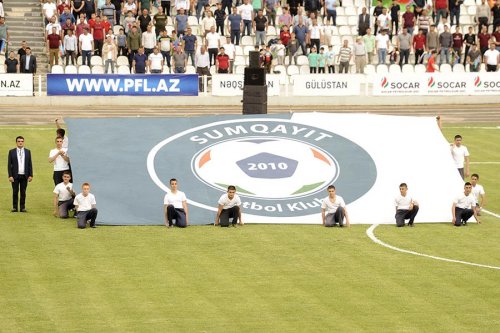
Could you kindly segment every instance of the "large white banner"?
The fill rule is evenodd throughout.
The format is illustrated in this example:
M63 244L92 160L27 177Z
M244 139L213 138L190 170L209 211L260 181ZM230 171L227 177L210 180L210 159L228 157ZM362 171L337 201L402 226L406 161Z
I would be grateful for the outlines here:
M405 74L382 74L374 76L373 87L373 95L378 96L400 96L404 95L408 96L415 95L500 95L500 75L497 73L488 73L482 72L480 73L437 73Z
M0 96L33 96L33 74L0 74Z
M212 95L217 96L239 96L243 95L244 78L244 74L220 74L211 76L212 86ZM267 96L278 96L280 93L280 88L279 75L266 74L267 88Z
M360 94L361 77L357 75L343 75L339 74L335 75L325 74L313 74L307 75L297 75L294 77L293 90L293 96L355 96Z

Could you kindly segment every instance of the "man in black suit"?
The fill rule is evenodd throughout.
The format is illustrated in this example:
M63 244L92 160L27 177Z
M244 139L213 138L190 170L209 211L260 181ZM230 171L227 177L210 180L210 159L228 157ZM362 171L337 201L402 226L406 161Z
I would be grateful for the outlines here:
M36 62L36 58L35 56L31 54L31 50L30 47L26 47L26 54L22 56L21 55L20 66L20 73L29 73L36 74L36 70L37 66Z
M370 16L367 12L366 6L362 8L362 12L359 16L358 25L358 32L359 36L363 36L366 34L366 30L370 27Z
M21 212L26 212L25 206L26 190L28 183L32 181L33 176L33 172L31 154L30 150L24 148L24 139L21 135L16 138L16 148L10 150L8 156L8 172L9 180L12 184L13 194L13 207L12 212L18 212L18 197L19 189L21 194L19 203Z

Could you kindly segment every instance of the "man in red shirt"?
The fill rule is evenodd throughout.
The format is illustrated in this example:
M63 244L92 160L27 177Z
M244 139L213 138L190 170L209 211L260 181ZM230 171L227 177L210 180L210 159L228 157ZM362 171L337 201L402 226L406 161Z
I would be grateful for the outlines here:
M105 28L99 16L97 16L95 22L93 26L91 24L93 39L94 39L95 49L95 55L102 56L102 50L105 33Z
M435 22L440 22L440 20L441 16L446 17L448 17L448 11L449 13L448 6L448 0L433 0L433 5L435 17Z
M60 4L57 6L57 10L60 16L63 13L65 8L71 9L71 7L68 0L62 0Z
M423 55L425 51L426 47L426 37L423 33L423 29L419 29L418 34L414 35L413 40L413 48L415 52L415 64L422 64L423 62Z
M280 33L280 38L282 42L282 43L286 48L291 37L291 35L289 31L289 27L285 25L284 25Z
M47 49L49 50L49 54L50 64L51 67L58 64L59 56L59 49L60 45L61 37L57 32L57 28L53 26L52 30L52 34L47 35Z
M452 34L453 44L453 48L454 52L458 55L458 57L462 58L462 53L461 53L463 45L463 36L461 32L460 31L460 27L458 26L457 25L455 33ZM456 61L459 62L460 62L460 60Z
M224 53L226 52L225 51L224 47L220 47L220 52L217 56L216 59L216 63L217 73L228 73L229 71L230 60L228 55Z
M481 53L483 55L488 50L489 46L489 40L491 39L491 35L487 32L487 26L482 26L482 30L481 31L478 35L479 44Z
M436 50L432 49L434 50L431 50L431 55L429 59L428 58L427 68L427 72L432 73L437 71L437 65L435 65L435 60Z
M406 7L406 12L402 15L403 21L403 28L406 28L408 33L413 36L413 32L415 24L415 16L413 12L411 11L411 7L412 6L408 5Z

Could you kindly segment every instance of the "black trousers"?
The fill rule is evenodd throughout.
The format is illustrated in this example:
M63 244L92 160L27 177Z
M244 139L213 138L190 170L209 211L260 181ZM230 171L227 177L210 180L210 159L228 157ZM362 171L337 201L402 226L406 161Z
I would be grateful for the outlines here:
M424 52L424 49L416 49L415 52L415 64L423 64L423 56L422 58L421 60L421 57L422 56Z
M343 222L345 214L344 213L344 208L340 207L336 210L335 214L329 213L325 216L325 227L331 227L335 226L336 223L338 223L340 227L343 227Z
M99 40L95 39L94 42L95 52L94 54L102 57L102 53L103 43L104 42L103 40Z
M216 61L216 59L218 52L218 48L208 48L209 57L210 65L210 66L215 65Z
M221 227L228 227L230 223L228 219L232 218L232 225L236 225L238 222L240 210L239 206L235 206L227 209L223 209L220 215L219 219L219 223Z
M91 227L95 226L95 222L97 217L98 211L96 208L91 208L90 210L86 211L78 211L77 216L78 214L78 218L77 227L80 229L84 229L86 226L86 222L90 220L90 225Z
M10 183L12 184L13 194L13 209L18 209L18 205L19 193L20 191L20 198L19 205L21 210L25 208L26 190L28 183L28 178L24 175L18 175L18 177L14 178L14 182Z
M467 220L471 218L473 215L474 214L473 209L464 209L457 207L455 207L455 218L454 225L458 227L462 225L462 224L466 224Z
M416 204L415 204L412 210L402 209L398 209L395 216L397 227L403 227L405 224L405 220L409 218L409 222L408 225L412 225L416 216L418 212L419 208Z
M400 49L400 59L399 64L402 68L403 64L403 60L404 60L404 64L408 64L410 51L409 49Z
M185 228L187 225L186 218L186 214L183 208L176 208L172 205L168 205L167 208L167 219L170 227L171 226L173 225L173 220L176 220L176 224L174 224L178 227Z

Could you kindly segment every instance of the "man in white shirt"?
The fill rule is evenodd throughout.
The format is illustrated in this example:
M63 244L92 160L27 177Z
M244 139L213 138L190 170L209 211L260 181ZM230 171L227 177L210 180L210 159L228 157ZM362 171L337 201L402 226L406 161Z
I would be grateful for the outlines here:
M395 216L397 227L405 227L405 220L409 218L408 226L413 227L414 220L418 212L419 208L418 204L411 195L407 193L408 188L406 183L401 183L399 186L400 194L395 198L395 202L396 212Z
M215 221L215 226L219 225L222 227L229 227L229 219L232 218L232 226L235 227L238 223L243 226L243 222L241 216L241 201L240 197L236 194L236 190L235 186L231 185L227 189L227 193L222 195L218 201L218 209Z
M65 219L69 217L69 210L74 209L73 197L75 197L75 193L72 188L73 184L70 182L71 178L71 174L68 170L63 173L63 182L57 184L53 191L54 195L54 216Z
M152 30L153 25L149 24L147 28L147 31L143 32L142 35L142 46L144 47L146 56L148 56L153 53L153 49L156 45L156 35Z
M187 199L185 193L177 189L177 180L174 178L170 180L170 191L165 194L164 201L164 209L165 225L171 228L174 224L174 220L176 221L175 226L183 228L187 227L188 223L188 214Z
M336 191L335 186L331 185L327 188L329 196L324 198L321 206L322 212L322 222L323 226L328 227L333 227L338 223L340 227L343 227L343 221L345 217L347 227L351 226L350 225L348 214L346 208L345 202L341 196L336 195Z
M78 219L77 226L80 229L85 229L88 220L90 220L90 228L96 228L95 224L97 216L98 211L96 207L96 203L95 196L90 193L90 183L82 183L82 192L75 197L74 202L75 209L77 212Z
M88 29L84 28L83 32L84 33L79 36L79 48L82 54L82 65L86 66L84 65L90 66L90 61L94 48L94 42L92 34L90 34Z
M42 10L46 21L45 20L46 24L53 16L57 14L57 8L55 3L51 0L47 0L47 2L43 4Z
M486 203L486 197L484 189L482 185L478 184L479 176L477 173L471 175L471 181L472 189L471 191L474 196L476 200L476 207L477 215L480 216L480 212Z
M249 3L249 0L244 0L244 4L241 5L238 10L240 15L241 15L243 23L243 27L242 36L245 36L245 30L247 36L250 36L252 31L252 23L254 16L253 6Z
M53 175L54 185L60 184L63 180L62 176L65 171L69 170L69 164L70 160L67 152L67 148L62 147L63 142L63 138L57 137L55 141L56 143L56 147L50 151L48 159L49 163L53 163Z
M387 34L387 30L383 29L382 29L375 39L375 47L377 50L378 60L378 64L385 64L386 62L387 52L389 48L390 44L390 40L388 35Z
M480 223L475 207L476 207L476 200L473 194L471 193L472 189L472 183L466 182L464 186L464 193L456 197L453 202L452 207L452 223L458 227L462 225L466 225L467 222L473 215L478 223Z
M149 55L148 60L148 64L149 72L152 74L161 74L162 72L164 63L163 56L160 52L159 54L159 49L156 45L153 49L153 53Z
M21 135L16 138L16 148L9 150L8 159L8 176L9 181L12 185L12 191L13 207L12 212L18 212L18 205L19 191L20 193L20 199L19 203L21 212L26 212L25 205L27 183L32 181L33 177L33 172L31 154L30 150L24 147L24 139Z
M57 21L56 16L52 16L54 17L50 18L50 22L46 25L45 32L45 37L46 39L48 35L52 33L52 29L55 28L56 28L56 33L60 35L61 35L62 28L59 22Z
M106 41L103 46L103 56L105 64L105 73L107 74L109 70L110 66L111 67L111 71L114 75L114 65L116 61L117 57L117 48L115 43L114 43L111 35L106 35Z
M216 57L218 53L220 46L220 34L215 31L215 26L212 26L210 31L206 36L206 47L208 51L210 63L210 66L216 63Z
M500 52L496 49L496 45L495 42L490 42L490 48L486 51L485 52L483 57L487 72L494 72L498 71L498 68L500 68Z
M224 47L225 53L229 56L230 62L229 74L233 72L233 67L235 55L236 51L235 46L231 41L231 39L228 35L228 37L226 37L226 44L222 44L223 49Z
M454 138L454 143L451 144L451 153L456 166L462 178L469 176L469 154L468 150L466 146L462 145L462 139L461 135L456 135ZM464 163L465 165L465 173L464 170Z
M381 14L377 17L377 21L380 32L382 30L387 30L392 26L391 21L391 17L387 12L387 8L384 7L383 10L382 14Z

